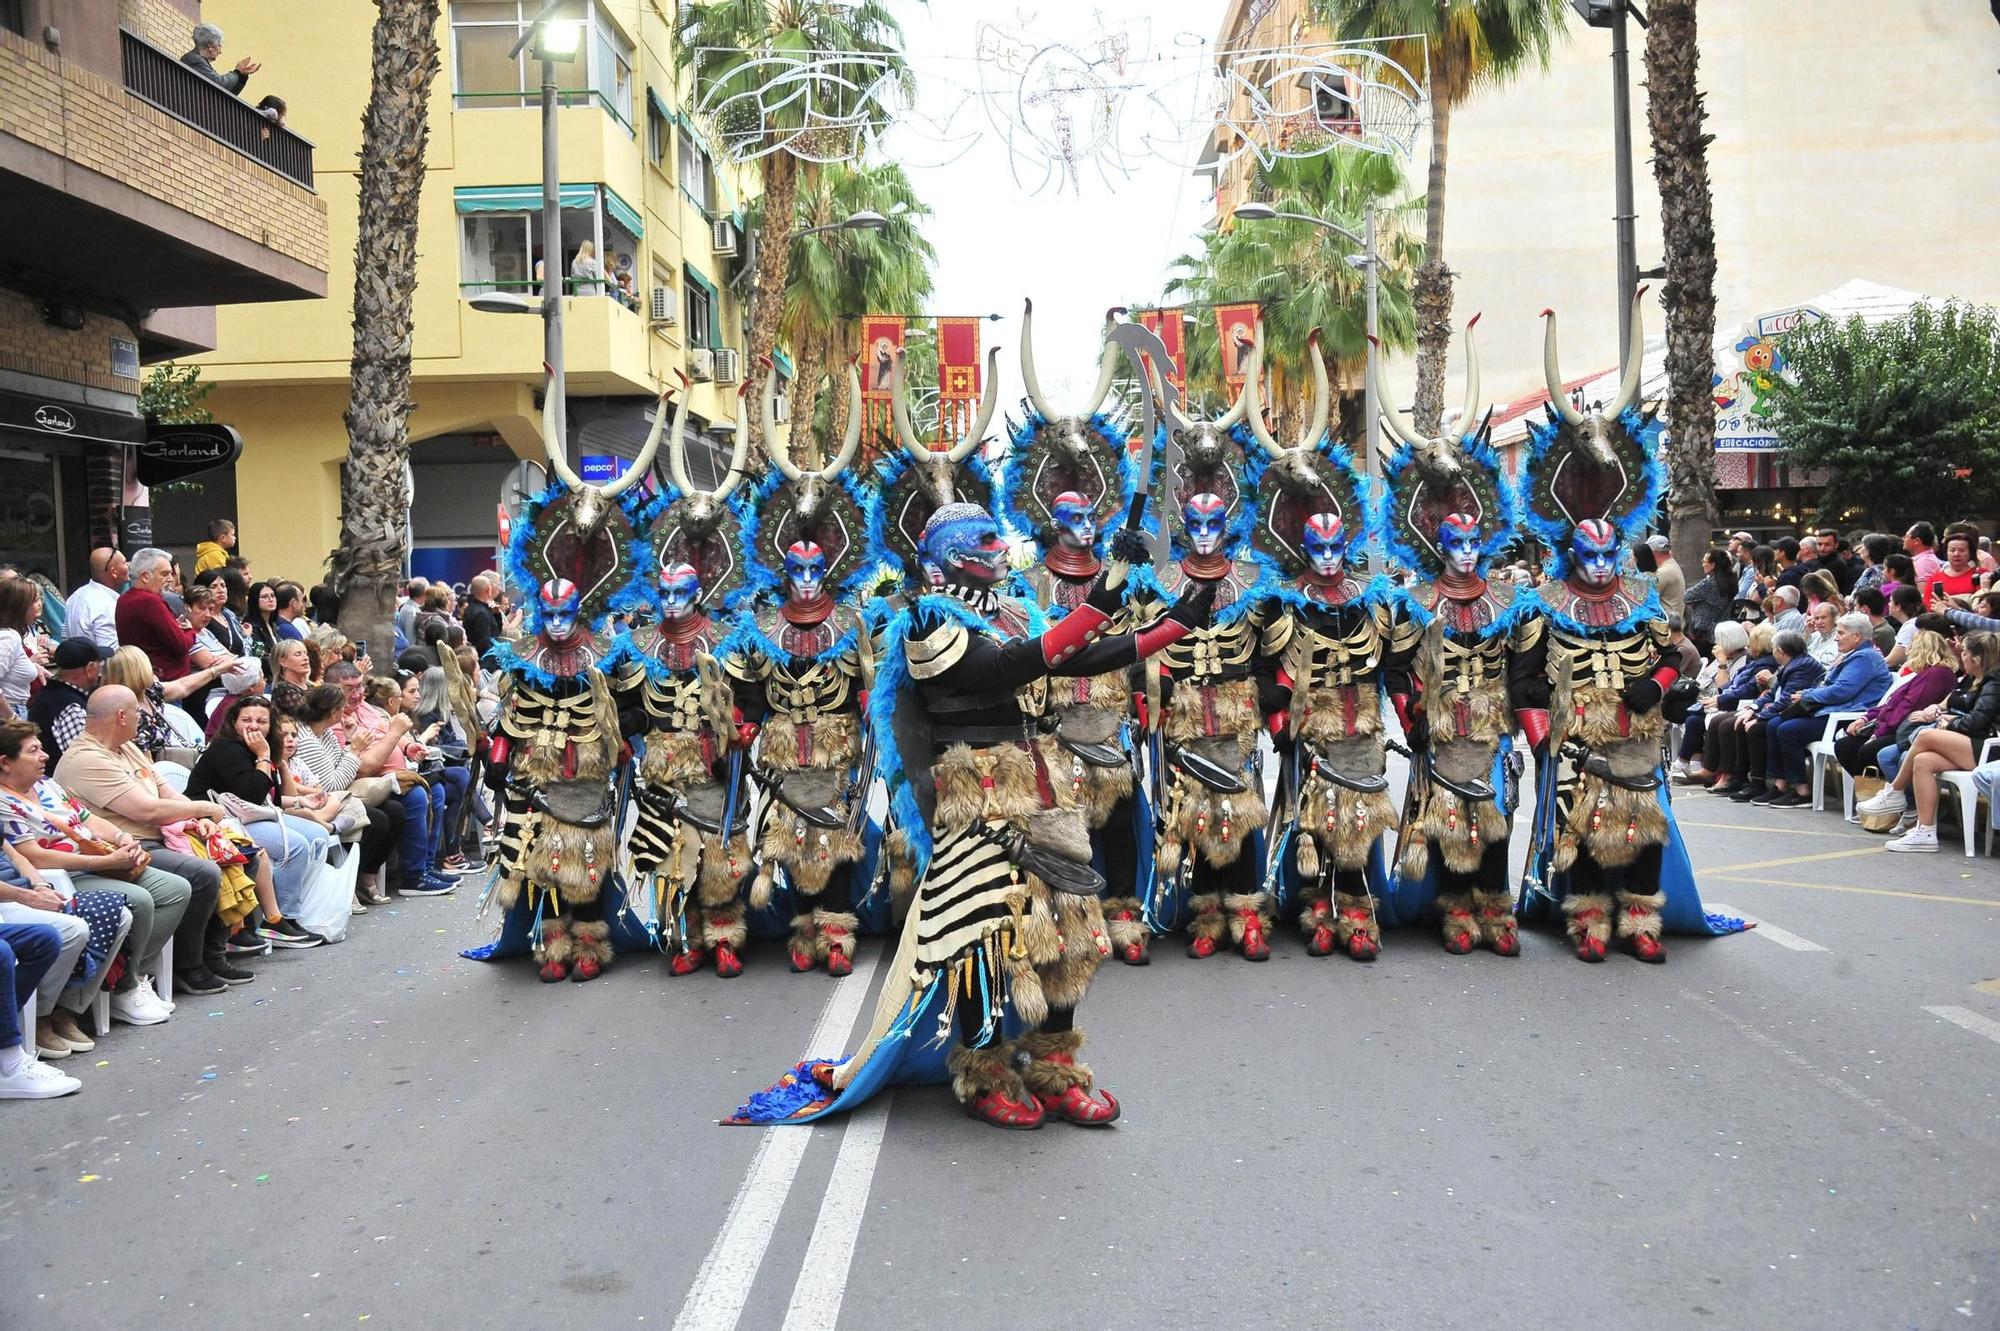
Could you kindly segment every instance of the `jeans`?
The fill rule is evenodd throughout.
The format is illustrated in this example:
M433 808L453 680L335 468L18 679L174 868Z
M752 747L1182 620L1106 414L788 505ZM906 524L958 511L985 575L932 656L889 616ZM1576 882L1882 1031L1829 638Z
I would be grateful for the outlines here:
M430 873L440 845L445 823L444 814L445 794L442 788L433 791L421 784L412 787L400 797L406 815L401 844L401 864L402 882L407 885L419 883Z
M141 872L134 882L84 875L91 886L121 892L134 921L128 936L128 953L131 963L119 987L129 988L140 974L157 974L164 944L175 935L190 907L192 888L187 879L160 867L157 862Z
M461 836L466 798L470 782L470 772L466 767L448 765L439 773L429 778L435 791L443 790L444 809L441 832L436 841L437 852L445 853L457 850Z
M0 1014L0 1048L23 1047L27 1039L19 1024L20 1010L37 990L46 975L55 964L61 951L61 937L53 927L39 923L0 923L0 988L10 991L11 999Z
M1806 781L1808 767L1807 746L1824 734L1826 723L1824 717L1810 716L1775 719L1770 724L1770 742L1773 752L1772 777L1796 784Z
M244 824L246 832L266 854L272 867L273 887L280 911L288 918L294 915L311 874L325 861L328 847L328 832L321 824L286 813L281 819L267 819Z
M80 916L59 912L41 910L16 903L0 903L0 921L10 925L33 924L51 928L58 937L58 953L36 988L36 1015L45 1017L54 1012L56 1001L89 940L89 927Z

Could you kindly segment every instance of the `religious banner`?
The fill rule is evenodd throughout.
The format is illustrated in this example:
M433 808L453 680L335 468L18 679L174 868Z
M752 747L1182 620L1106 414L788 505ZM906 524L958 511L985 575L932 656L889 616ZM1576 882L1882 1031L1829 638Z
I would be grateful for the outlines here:
M939 390L938 443L948 445L961 439L971 428L980 394L980 318L976 316L941 316L936 321Z
M1141 310L1137 315L1138 321L1162 340L1172 363L1167 372L1168 379L1177 390L1184 403L1186 395L1187 366L1185 336L1186 327L1181 308Z
M871 458L886 446L893 446L893 428L890 387L895 356L905 343L905 318L897 315L865 315L861 321L859 370L863 396L863 438Z
M1253 362L1253 345L1260 307L1254 302L1217 306L1215 310L1219 333L1219 358L1231 400L1242 391Z

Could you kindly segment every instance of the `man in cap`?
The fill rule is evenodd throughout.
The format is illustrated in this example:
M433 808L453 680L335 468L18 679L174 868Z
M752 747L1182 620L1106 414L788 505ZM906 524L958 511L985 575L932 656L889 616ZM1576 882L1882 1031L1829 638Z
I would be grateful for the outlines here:
M74 636L63 639L53 655L54 674L30 705L26 717L40 729L51 771L65 749L85 728L87 695L99 684L104 653L90 637Z
M1664 534L1656 533L1647 538L1645 543L1651 552L1655 563L1654 574L1661 606L1669 615L1683 616L1686 584L1684 571L1673 557L1668 539Z

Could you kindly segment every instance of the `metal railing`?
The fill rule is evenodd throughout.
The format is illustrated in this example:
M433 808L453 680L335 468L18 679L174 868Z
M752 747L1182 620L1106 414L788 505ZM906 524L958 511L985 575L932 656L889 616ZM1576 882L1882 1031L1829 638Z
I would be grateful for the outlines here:
M127 91L161 111L307 189L314 189L312 143L273 122L250 104L181 63L179 59L130 32L121 30L123 84Z

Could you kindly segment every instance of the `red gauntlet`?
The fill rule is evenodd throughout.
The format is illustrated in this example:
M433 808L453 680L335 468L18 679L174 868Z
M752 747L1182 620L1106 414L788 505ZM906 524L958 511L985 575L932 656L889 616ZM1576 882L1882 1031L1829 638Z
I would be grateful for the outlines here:
M1551 732L1550 714L1544 709L1521 709L1516 713L1517 720L1532 746L1537 749L1546 748Z
M1110 617L1099 609L1086 603L1075 607L1058 623L1043 633L1039 639L1044 663L1051 667L1060 665L1100 637Z

